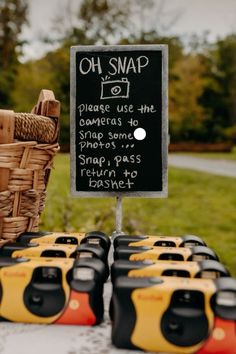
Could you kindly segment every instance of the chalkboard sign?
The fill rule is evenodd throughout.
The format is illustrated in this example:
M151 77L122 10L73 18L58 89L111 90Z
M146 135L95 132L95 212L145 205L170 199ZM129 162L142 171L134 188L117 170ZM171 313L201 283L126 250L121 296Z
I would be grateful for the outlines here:
M126 196L163 197L167 195L167 138L168 134L167 111L167 45L139 45L137 46L76 46L71 48L71 188L72 194L80 196Z

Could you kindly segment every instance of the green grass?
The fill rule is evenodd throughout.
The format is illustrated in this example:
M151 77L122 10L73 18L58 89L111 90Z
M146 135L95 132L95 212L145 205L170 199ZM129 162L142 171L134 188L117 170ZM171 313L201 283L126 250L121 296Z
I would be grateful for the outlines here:
M224 177L213 176L209 174L186 170L169 168L169 197L165 199L125 198L123 202L123 231L129 233L135 233L159 235L176 235L193 234L201 236L209 246L213 248L219 256L221 260L236 277L236 183L235 179ZM114 229L115 219L114 215L115 209L115 198L71 198L69 190L69 156L65 154L58 154L55 163L55 168L52 172L48 190L47 204L42 217L41 229L55 231L89 231L98 229L111 234Z

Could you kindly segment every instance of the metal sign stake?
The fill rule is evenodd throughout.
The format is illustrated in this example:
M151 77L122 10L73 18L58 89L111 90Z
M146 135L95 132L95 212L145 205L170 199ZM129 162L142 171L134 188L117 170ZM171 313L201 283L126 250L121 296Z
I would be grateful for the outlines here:
M120 195L116 197L116 201L115 218L115 225L116 229L115 230L112 234L112 240L114 240L118 235L123 234L122 229L122 215L123 217L122 210L122 195L121 197Z
M115 229L116 234L118 234L122 233L122 196L117 196L116 199L116 231Z

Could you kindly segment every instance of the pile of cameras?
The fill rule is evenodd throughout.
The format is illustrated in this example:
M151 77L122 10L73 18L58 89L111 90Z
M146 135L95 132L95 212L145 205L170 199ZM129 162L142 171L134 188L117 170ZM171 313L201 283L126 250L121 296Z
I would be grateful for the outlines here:
M229 354L236 353L236 279L232 278L213 250L207 247L204 241L199 237L192 235L180 237L154 236L139 236L119 235L114 240L114 262L111 267L111 280L113 284L113 290L110 308L110 316L112 320L112 343L119 348L133 349L154 352L168 353Z
M14 322L72 324L77 325L92 325L99 324L103 319L104 310L103 297L103 286L109 275L108 254L111 242L109 237L101 232L96 231L87 233L69 233L32 232L21 234L15 243L5 244L0 250L0 312L1 320L14 321Z
M110 273L113 288L109 311L112 327L112 343L118 348L170 353L227 354L235 354L236 342L236 279L232 278L213 250L207 247L201 238L191 235L181 237L116 235L113 242L114 250L114 261L109 272L108 255L111 243L109 236L99 231L87 232L89 233L33 232L21 234L15 243L5 244L0 250L0 312L1 320L34 323L48 323L83 325L96 325L102 322L104 314L103 289Z

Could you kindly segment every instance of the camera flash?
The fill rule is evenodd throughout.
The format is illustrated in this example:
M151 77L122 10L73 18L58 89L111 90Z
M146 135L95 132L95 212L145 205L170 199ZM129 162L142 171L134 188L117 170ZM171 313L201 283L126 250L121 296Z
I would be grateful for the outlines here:
M220 306L231 307L235 307L236 305L236 293L231 292L227 291L220 291L216 298L216 304Z
M73 279L76 280L80 280L85 281L94 279L94 277L95 273L93 269L87 268L75 268L73 272Z
M94 238L92 239L88 239L88 241L87 241L89 244L100 245L100 239L98 238Z
M93 254L90 252L79 252L77 258L93 258Z

